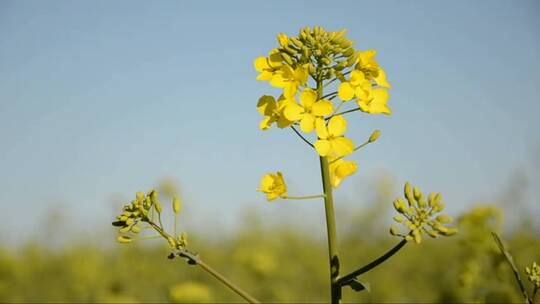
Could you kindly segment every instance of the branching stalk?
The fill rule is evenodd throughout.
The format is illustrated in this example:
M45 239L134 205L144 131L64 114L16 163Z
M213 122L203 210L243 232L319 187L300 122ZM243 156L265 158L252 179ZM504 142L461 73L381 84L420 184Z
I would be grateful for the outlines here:
M337 281L342 286L346 285L356 278L362 274L367 272L384 262L398 252L402 248L408 243L404 239L387 252L375 260L364 266L344 276Z

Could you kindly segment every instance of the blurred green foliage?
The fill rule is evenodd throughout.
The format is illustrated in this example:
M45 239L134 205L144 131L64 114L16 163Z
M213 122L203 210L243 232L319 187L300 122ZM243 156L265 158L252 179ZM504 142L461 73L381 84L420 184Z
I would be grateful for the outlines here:
M200 269L186 264L182 259L167 259L168 245L164 240L153 240L125 245L116 244L112 235L104 234L103 238L111 239L107 247L95 241L83 240L58 247L46 246L47 241L21 243L17 248L0 245L0 302L122 302L241 302L240 298ZM370 284L371 292L355 292L349 288L344 289L344 302L524 302L510 269L491 238L490 231L501 231L504 216L496 206L480 205L457 217L458 235L449 239L428 239L420 245L409 243L396 256L360 278L361 282ZM204 260L261 301L266 302L326 302L329 297L326 241L322 236L281 225L262 226L256 214L249 214L241 231L220 239L190 232L190 247L199 252ZM338 215L340 228L339 239L344 273L350 272L374 259L399 242L387 232L391 216L391 194L388 185L381 185L368 209L346 212L347 217ZM524 225L502 235L521 271L534 261L540 261L540 234L530 226Z

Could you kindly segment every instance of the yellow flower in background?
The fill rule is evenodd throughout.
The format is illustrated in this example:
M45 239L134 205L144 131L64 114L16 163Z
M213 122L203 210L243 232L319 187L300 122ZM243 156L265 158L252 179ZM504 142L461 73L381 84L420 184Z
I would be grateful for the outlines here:
M177 284L170 288L169 293L169 297L172 303L207 303L212 301L213 299L211 291L206 285L201 283L192 281L190 281Z
M347 122L343 116L339 115L331 118L328 123L328 127L323 119L316 119L316 133L319 138L314 145L320 156L325 157L325 156L338 157L349 155L354 151L354 144L352 140L343 136L346 130Z
M273 123L277 123L279 128L284 128L290 126L293 122L289 120L284 116L283 112L287 105L291 103L295 103L295 100L286 99L281 95L277 102L274 97L268 95L264 95L260 97L257 105L257 109L260 114L264 116L264 118L261 122L259 126L261 130L266 130L270 128Z
M270 52L268 57L259 57L254 60L254 67L259 73L256 80L267 81L271 81L274 76L275 76L276 72L280 70L283 65L283 59L280 54L278 49L274 49Z
M295 95L297 91L299 86L303 86L307 81L309 75L307 66L305 65L294 68L288 65L283 65L272 77L270 82L272 86L279 88L283 88L284 91L283 94L286 98L291 98Z
M333 188L337 188L344 179L349 176L353 174L357 171L357 166L356 162L347 160L340 159L336 161L329 159L330 164L329 166L331 183Z
M279 171L275 174L270 173L263 176L261 180L259 188L256 190L267 194L267 200L270 201L274 200L279 197L285 198L287 195L287 188L283 178L283 174Z
M285 118L291 121L300 121L300 127L302 131L309 133L315 129L315 123L316 119L329 115L333 112L333 104L327 100L317 100L317 93L313 90L307 87L300 95L300 105L296 102L285 104L284 112Z

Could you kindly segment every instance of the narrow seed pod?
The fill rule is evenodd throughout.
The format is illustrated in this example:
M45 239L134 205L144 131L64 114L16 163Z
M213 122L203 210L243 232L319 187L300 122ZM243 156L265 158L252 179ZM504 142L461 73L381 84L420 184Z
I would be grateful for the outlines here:
M117 238L117 242L122 243L120 244L125 244L133 242L132 241L132 240L129 236L119 235Z
M180 199L176 196L174 197L173 198L172 205L173 211L175 214L179 214L181 210L181 204Z

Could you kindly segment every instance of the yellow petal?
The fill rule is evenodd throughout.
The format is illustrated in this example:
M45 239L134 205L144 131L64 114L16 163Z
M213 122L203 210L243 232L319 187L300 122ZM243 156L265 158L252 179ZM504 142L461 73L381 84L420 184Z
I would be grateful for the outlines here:
M315 118L313 115L306 113L308 114L304 114L302 119L300 123L300 127L303 132L308 133L309 133L313 131L315 127Z
M254 61L254 66L257 71L261 73L266 69L270 69L270 67L269 65L266 57L257 57Z
M327 140L319 139L321 140L317 140L314 145L316 150L320 156L325 157L329 153L331 149L331 145L329 141Z
M275 110L276 106L276 102L273 96L265 95L264 95L259 98L257 105L257 109L260 114L268 116L269 115Z
M353 161L348 161L340 160L335 162L330 165L331 175L331 183L334 188L338 187L343 180L347 177L353 174L357 171L357 164Z
M281 73L274 73L272 76L271 80L270 78L270 84L275 87L280 88L281 88L285 87L287 83Z
M306 66L302 66L295 69L294 74L294 79L297 83L299 85L303 85L307 82L308 76L309 75L308 70Z
M338 138L334 138L330 141L331 143L331 147L337 157L345 156L351 154L354 150L354 144L351 139L344 137L336 137Z
M258 189L257 190L262 192L266 192L270 190L274 182L274 179L272 175L270 174L265 174L261 179L260 185Z
M313 90L309 88L307 88L303 90L300 95L300 102L304 108L309 109L310 109L317 99L317 93Z
M371 84L368 86L360 86L356 87L355 92L355 96L359 99L363 100L367 100L371 99L371 92L372 94Z
M350 80L350 84L354 87L358 86L359 85L363 83L361 82L367 81L363 72L358 70L353 70L351 73Z
M328 130L326 125L324 119L318 118L317 120L316 118L315 124L317 136L321 139L327 139L329 136Z
M391 87L391 86L387 81L385 73L383 69L381 67L378 72L378 76L375 79L375 83L376 81L377 85L381 86L381 87L390 89Z
M271 117L266 116L261 122L260 121L259 128L262 130L268 130L273 122L276 121Z
M271 68L276 69L280 68L283 64L283 59L278 49L273 49L270 53L268 59L268 63L270 67Z
M312 108L311 109L311 113L316 116L320 116L321 117L329 115L333 112L333 103L327 100L320 100L313 104Z
M328 133L332 136L337 137L342 135L345 133L347 125L347 121L345 119L342 115L338 115L331 118L328 124Z
M263 71L258 75L256 79L260 81L268 81L272 79L273 73L269 71Z
M387 90L383 89L374 89L372 93L373 99L369 105L370 111L370 113L375 114L385 114L390 115L391 111L389 107L388 108L387 103L389 96Z
M301 119L304 112L304 108L296 103L287 103L285 106L283 113L284 113L285 118L289 120L290 121L296 121Z
M353 88L349 82L345 82L341 83L338 89L338 94L339 98L345 101L351 100L354 96L354 92L355 92Z
M297 89L297 87L295 83L291 81L287 81L285 86L284 89L283 95L287 98L292 98L295 96Z

